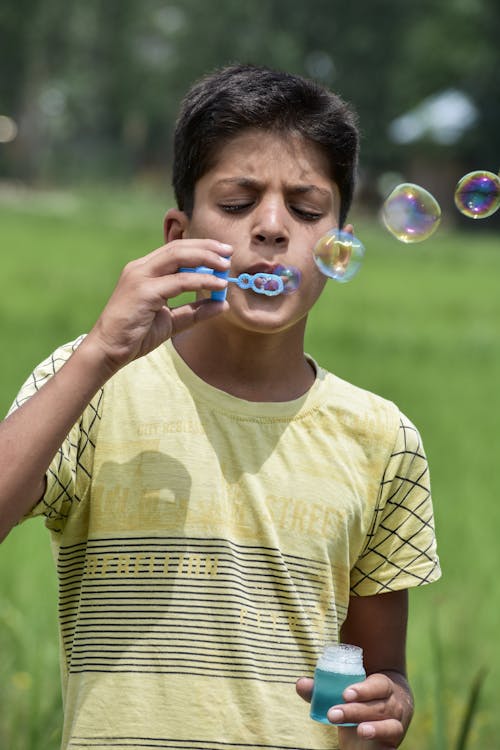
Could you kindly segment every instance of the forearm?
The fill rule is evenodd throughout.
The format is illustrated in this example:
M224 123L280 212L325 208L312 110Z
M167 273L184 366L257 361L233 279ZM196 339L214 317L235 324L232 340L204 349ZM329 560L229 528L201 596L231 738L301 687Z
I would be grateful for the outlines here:
M367 680L345 693L346 703L341 710L342 716L336 719L339 723L343 717L359 725L355 731L340 730L343 750L355 750L366 747L375 750L399 747L409 726L413 713L413 700L406 676L405 655L406 631L408 612L408 591L400 590L372 596L351 598L347 617L342 629L342 638L363 648Z
M15 524L33 507L43 494L45 486L45 474L54 456L69 432L95 394L113 373L91 342L84 341L58 372L32 397L0 424L0 539L4 538Z

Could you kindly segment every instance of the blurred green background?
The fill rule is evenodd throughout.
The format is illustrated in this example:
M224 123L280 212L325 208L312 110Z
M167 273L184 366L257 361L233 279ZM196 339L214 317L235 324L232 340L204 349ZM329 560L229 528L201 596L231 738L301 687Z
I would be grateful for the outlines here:
M170 139L179 99L194 78L222 64L239 60L268 64L317 78L353 103L359 114L363 136L359 186L352 218L367 251L364 267L351 285L329 283L310 320L307 351L339 375L395 401L419 426L430 461L443 581L412 593L408 661L418 709L404 749L453 750L471 683L480 666L488 669L469 745L474 750L499 747L500 720L497 707L500 660L497 631L500 584L496 576L500 522L499 432L500 331L500 213L481 222L463 218L452 205L455 181L471 168L498 171L500 120L500 9L496 0L453 0L408 4L395 0L359 0L351 6L334 0L203 1L115 0L4 0L0 6L0 308L0 409L3 414L35 364L61 343L89 329L106 300L124 263L162 243L162 215L173 204L169 189ZM60 710L55 575L44 525L32 521L14 530L0 548L0 748L11 750L55 750L59 745ZM417 181L436 195L443 209L442 225L431 239L414 247L400 244L381 227L376 214L390 186L401 180Z

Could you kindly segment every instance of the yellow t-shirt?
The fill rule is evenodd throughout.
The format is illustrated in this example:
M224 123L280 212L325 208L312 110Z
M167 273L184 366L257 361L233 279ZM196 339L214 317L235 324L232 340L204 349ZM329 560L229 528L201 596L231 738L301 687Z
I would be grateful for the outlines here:
M50 465L46 495L32 513L44 515L52 536L60 587L60 626L64 708L63 748L212 750L291 749L323 750L337 748L337 730L310 720L308 705L295 695L294 683L300 675L312 675L321 643L337 639L351 595L368 595L419 585L439 578L426 459L416 428L389 402L355 387L316 366L317 378L308 394L286 403L250 403L213 388L192 373L169 342L123 369L94 398ZM70 355L77 342L62 347L37 369L19 394L15 407L31 396Z

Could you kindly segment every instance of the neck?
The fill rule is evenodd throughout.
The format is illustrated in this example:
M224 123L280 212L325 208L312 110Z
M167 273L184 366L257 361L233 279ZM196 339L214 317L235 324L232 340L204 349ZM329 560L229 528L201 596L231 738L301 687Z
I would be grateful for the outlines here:
M314 370L304 355L303 346L305 321L300 330L293 329L273 334L263 334L250 332L232 331L214 321L210 321L178 335L172 340L176 350L190 368L207 383L234 396L250 401L288 401L300 397L312 386L315 378Z

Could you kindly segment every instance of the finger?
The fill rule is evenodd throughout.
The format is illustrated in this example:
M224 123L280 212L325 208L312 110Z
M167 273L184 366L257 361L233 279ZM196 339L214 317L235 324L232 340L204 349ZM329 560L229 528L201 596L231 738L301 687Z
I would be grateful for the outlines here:
M357 735L363 739L374 739L381 743L389 750L396 748L400 745L405 733L402 723L394 719L387 719L387 720L376 722L360 723L357 728Z
M221 271L230 268L227 260L233 252L232 246L210 239L190 240L178 240L158 248L148 255L139 260L139 265L151 275L163 275L169 273L174 273L181 267L194 267L202 265Z
M364 729L360 730L360 726L351 727L338 727L339 745L342 748L362 748L365 750L373 749L382 750L396 750L401 743L404 735L397 739L388 737L385 740L377 738L376 732L371 729Z
M212 274L200 273L192 273L187 272L167 275L146 282L152 285L151 290L155 296L163 301L173 298L186 292L217 291L225 289L228 284L227 279L218 277Z
M376 700L387 700L394 692L394 684L386 674L376 673L371 675L364 680L347 687L342 694L343 699L346 703L357 701L362 701L364 702Z
M349 234L353 235L354 233L354 228L352 224L348 224L344 226L343 231Z
M346 703L334 706L327 713L328 719L333 723L352 723L359 724L363 722L381 721L393 718L399 721L402 717L402 708L395 700L380 700L363 703Z
M311 701L312 692L314 681L310 678L302 677L297 680L296 685L296 691L299 696L306 701L309 702Z
M195 302L182 305L176 308L171 309L172 329L172 336L173 336L197 324L221 314L230 308L227 302L221 302L206 300L199 300Z

